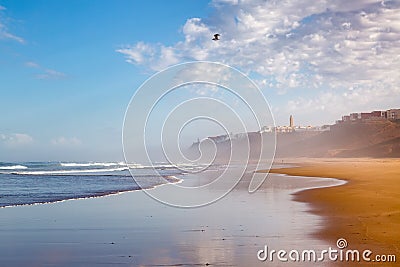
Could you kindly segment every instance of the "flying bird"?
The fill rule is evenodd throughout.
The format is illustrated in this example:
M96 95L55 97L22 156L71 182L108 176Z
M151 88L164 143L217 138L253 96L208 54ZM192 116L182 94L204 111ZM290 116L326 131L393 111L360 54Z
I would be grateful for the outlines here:
M220 34L216 33L218 34L214 34L214 38L211 40L215 41L220 40L219 38Z

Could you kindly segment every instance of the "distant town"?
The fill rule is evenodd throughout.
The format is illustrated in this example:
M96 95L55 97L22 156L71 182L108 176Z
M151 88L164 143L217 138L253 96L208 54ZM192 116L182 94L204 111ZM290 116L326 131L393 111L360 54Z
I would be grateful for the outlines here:
M341 120L337 120L335 124L339 125L343 123L354 122L363 122L381 120L397 121L400 120L400 109L390 109L383 111L374 111L368 112L352 113L348 115L344 115ZM289 122L289 126L278 126L274 127L270 126L265 126L261 128L259 132L262 133L272 132L281 133L302 132L309 131L315 131L320 132L325 131L329 131L332 125L316 126L310 126L312 125L304 126L296 126L294 123L294 119L293 115L290 115Z
M319 126L310 126L312 125L304 126L296 126L294 122L294 118L293 115L290 115L289 120L289 125L287 126L278 126L274 127L270 126L265 126L260 129L259 133L266 133L270 132L283 133L299 132L314 131L327 131L331 130L329 125Z
M356 113L352 113L348 115L344 115L341 120L336 121L336 125L337 124L354 121L361 121L382 120L388 120L393 121L400 120L400 109L388 109L390 110L382 111L377 111Z

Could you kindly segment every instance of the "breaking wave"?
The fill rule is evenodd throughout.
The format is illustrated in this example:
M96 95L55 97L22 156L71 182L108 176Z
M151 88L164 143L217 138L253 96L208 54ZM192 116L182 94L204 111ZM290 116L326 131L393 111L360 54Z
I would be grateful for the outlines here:
M98 173L111 172L127 170L129 168L127 167L119 167L119 168L99 169L83 169L63 170L41 171L30 171L14 172L11 174L24 175L59 175L70 174L89 173Z
M28 167L21 165L13 165L11 166L0 166L0 169L5 170L12 170L23 169L27 169Z
M80 163L76 163L73 162L69 163L60 163L61 166L66 167L104 167L119 166L123 166L127 165L123 162L98 162Z

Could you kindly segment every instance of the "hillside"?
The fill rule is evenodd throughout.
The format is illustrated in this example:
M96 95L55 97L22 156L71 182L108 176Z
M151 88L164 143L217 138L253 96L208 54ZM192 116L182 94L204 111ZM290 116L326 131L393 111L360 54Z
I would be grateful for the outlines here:
M293 156L322 157L400 157L400 123L385 121L370 121L362 122L358 121L339 124L331 126L331 131L322 132L317 134L306 136L286 136L278 133L277 157L283 157Z
M366 121L348 122L331 126L331 131L315 132L311 131L307 132L277 133L277 144L276 157L400 157L400 123L387 121ZM257 133L247 133L250 141L250 152L251 158L255 159L260 155L261 139L261 134ZM230 139L222 142L217 143L217 161L228 161L231 144ZM243 149L247 149L247 142L245 137L231 141ZM191 154L198 154L198 147L195 143L189 150ZM263 133L264 140L271 137L271 133ZM272 150L272 146L268 147L264 144L267 150ZM205 144L205 149L210 145ZM272 153L267 153L268 157Z

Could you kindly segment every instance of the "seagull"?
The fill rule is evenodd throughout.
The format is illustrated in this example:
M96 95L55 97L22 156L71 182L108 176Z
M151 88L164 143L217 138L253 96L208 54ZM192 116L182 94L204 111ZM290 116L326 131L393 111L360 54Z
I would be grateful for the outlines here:
M220 34L216 33L218 34L214 34L214 38L212 40L216 41L221 39L219 39Z

